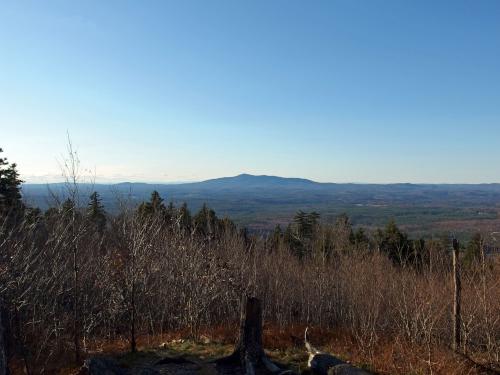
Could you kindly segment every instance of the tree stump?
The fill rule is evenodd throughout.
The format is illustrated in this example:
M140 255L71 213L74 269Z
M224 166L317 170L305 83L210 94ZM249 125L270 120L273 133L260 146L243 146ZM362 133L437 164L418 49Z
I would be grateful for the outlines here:
M230 356L215 360L219 370L224 373L245 373L246 375L265 374L279 374L283 371L276 365L265 355L262 343L262 314L261 301L254 297L245 297L242 302L240 326L239 338L234 351Z

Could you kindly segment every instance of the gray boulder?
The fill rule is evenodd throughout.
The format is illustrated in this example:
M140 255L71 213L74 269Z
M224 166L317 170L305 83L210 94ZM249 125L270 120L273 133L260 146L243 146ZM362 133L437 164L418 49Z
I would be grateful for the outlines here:
M336 366L345 364L345 362L329 354L325 353L319 353L312 356L309 361L309 365L313 372L320 375L326 375L330 369ZM327 374L330 375L332 374Z
M110 358L92 358L85 360L83 367L88 373L90 375L129 375L128 371L120 366L116 361Z

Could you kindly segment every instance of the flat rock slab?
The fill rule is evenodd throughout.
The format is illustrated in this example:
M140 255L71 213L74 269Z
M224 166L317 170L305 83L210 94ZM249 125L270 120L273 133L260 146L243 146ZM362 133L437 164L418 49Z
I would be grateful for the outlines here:
M129 375L129 371L120 366L118 362L111 358L106 358L92 358L85 360L84 364L79 374L100 375Z
M225 363L202 362L191 360L182 356L166 357L154 360L151 358L141 361L132 366L126 367L113 358L105 357L99 357L87 359L78 375L245 375L245 370L241 366ZM316 369L310 369L312 373L324 375L371 375L371 373L341 361L334 357L325 355L317 358ZM255 367L255 374L270 374L265 368Z
M153 363L144 362L139 365L128 368L120 365L118 361L112 358L100 357L87 359L78 375L201 375L218 375L214 365L210 364L203 364L195 363L183 357L167 357Z

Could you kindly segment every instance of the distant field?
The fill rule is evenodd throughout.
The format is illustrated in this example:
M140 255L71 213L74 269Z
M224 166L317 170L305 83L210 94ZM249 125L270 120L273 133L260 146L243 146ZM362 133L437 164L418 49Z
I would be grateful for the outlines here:
M334 222L336 217L344 212L348 215L355 226L361 226L371 230L384 226L389 220L393 219L403 228L415 237L429 237L445 235L452 233L462 238L466 238L476 231L492 232L500 228L499 209L493 208L469 207L459 208L455 207L381 206L383 207L342 205L335 206L309 205L301 209L308 210L314 210L320 213L323 220L327 222ZM256 207L251 210L228 210L228 214L238 223L249 227L255 230L266 230L273 227L277 224L286 225L292 219L295 212L294 207Z

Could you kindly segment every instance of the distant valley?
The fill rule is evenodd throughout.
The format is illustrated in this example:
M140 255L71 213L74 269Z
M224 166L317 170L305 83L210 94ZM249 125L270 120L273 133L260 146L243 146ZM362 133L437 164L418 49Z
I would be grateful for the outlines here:
M193 183L169 184L132 183L80 185L82 200L94 190L100 194L108 212L115 213L119 210L120 204L135 205L149 198L152 191L157 190L167 203L172 201L177 205L186 201L192 211L197 211L205 202L221 216L229 216L238 224L255 231L268 231L277 224L286 225L298 210L319 212L323 221L333 221L338 214L347 213L355 226L363 226L371 229L385 225L391 218L413 235L429 237L463 232L465 236L478 230L489 232L500 230L500 184L374 184L320 183L305 179L242 174L234 177L226 177ZM22 189L25 200L29 203L45 209L54 202L53 196L64 198L64 184L51 184L24 184Z

